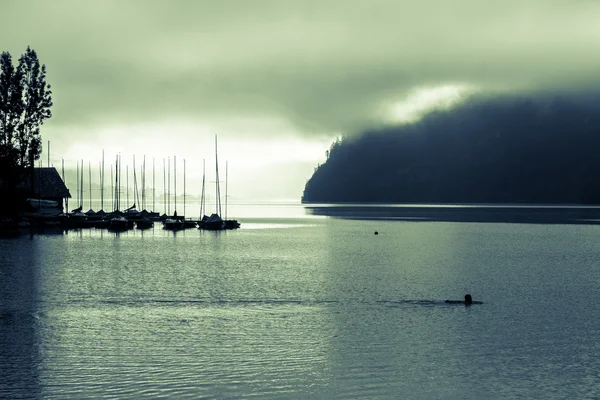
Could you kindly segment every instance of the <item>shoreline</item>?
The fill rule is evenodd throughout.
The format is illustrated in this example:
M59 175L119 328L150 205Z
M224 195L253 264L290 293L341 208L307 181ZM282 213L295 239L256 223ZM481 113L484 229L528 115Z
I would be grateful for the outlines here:
M600 206L557 205L419 205L393 204L322 204L316 205L303 204L309 214L338 218L376 220L387 220L433 222L476 222L499 223L524 223L563 224L600 224Z

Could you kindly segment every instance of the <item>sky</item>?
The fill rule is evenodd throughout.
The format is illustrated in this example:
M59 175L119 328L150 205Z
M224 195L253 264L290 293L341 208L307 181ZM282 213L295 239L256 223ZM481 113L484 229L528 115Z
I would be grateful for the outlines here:
M160 175L164 158L178 157L178 192L182 186L182 160L186 158L187 192L199 193L203 159L207 161L206 180L214 180L216 134L222 181L226 159L229 194L232 200L299 200L306 182L336 136L354 134L375 126L412 122L430 110L450 107L473 93L513 93L596 86L600 62L600 2L592 0L507 0L500 2L473 0L320 0L235 0L211 1L105 0L97 2L74 0L3 0L0 4L0 51L9 51L15 60L31 45L47 68L47 80L53 88L53 116L41 128L45 147L42 162L47 163L47 141L51 141L50 163L59 167L63 159L71 177L78 159L97 166L104 150L107 166L120 153L124 163L132 164L132 157L154 159Z

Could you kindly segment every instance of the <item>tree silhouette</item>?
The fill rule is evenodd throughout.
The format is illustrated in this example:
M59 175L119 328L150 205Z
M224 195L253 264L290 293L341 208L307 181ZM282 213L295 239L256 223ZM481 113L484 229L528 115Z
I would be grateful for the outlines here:
M37 54L32 48L28 47L19 60L17 67L13 67L13 61L9 52L1 52L0 57L0 175L2 192L13 191L24 170L29 167L33 167L33 163L40 157L41 149L40 127L44 121L52 116L50 109L52 105L51 92L51 87L46 81L46 65L40 65Z

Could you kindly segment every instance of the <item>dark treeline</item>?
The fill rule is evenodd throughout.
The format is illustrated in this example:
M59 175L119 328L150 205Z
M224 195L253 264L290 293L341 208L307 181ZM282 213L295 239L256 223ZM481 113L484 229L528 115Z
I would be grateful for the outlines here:
M589 94L516 97L477 97L450 111L439 111L429 115L418 123L369 131L355 137L339 140L332 144L325 163L317 167L305 187L302 202L389 202L412 203L541 203L564 204L600 204L600 94Z

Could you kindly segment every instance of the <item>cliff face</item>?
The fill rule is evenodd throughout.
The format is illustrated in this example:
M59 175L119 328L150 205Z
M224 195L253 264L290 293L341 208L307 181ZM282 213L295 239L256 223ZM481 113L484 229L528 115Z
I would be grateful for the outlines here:
M414 124L365 132L355 138L346 138L333 144L325 163L317 167L305 187L302 201L306 203L359 202L440 203L541 203L564 204L600 204L600 96L593 94L582 95L518 98L476 98L454 110L434 113Z

